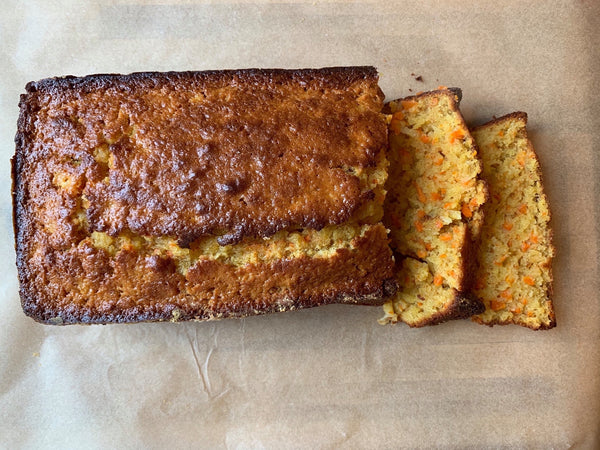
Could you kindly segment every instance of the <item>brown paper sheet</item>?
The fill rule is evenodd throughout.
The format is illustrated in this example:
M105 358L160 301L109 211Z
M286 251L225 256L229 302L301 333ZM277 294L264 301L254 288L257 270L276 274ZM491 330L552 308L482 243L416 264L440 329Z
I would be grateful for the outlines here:
M599 64L600 8L597 1L578 1L388 2L252 2L134 1L5 1L0 19L0 109L1 190L0 243L0 298L3 323L0 333L0 444L9 448L203 447L238 448L600 448L599 209ZM56 75L153 70L187 70L258 67L310 67L374 64L381 72L381 85L389 99L442 85L463 87L462 109L468 121L478 123L515 110L527 111L532 140L540 158L553 214L557 255L555 262L555 302L558 325L553 331L535 332L515 326L488 328L464 320L424 329L377 325L380 308L335 306L262 317L206 323L52 327L39 325L22 314L19 303L12 234L9 159L14 151L18 96L28 81Z

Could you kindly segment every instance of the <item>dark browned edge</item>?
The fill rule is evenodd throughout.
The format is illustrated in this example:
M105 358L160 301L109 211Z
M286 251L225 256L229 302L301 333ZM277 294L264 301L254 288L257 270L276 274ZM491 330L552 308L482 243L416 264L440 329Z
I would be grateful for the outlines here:
M162 81L174 81L193 78L204 79L229 79L243 76L250 80L254 79L258 82L273 81L281 79L287 82L300 78L303 82L318 81L327 86L335 87L363 79L373 79L378 80L378 73L376 68L372 66L338 66L313 69L309 68L299 69L261 69L257 68L196 71L138 72L127 74L104 73L81 76L73 76L53 77L27 83L26 88L27 93L43 90L51 92L61 89L77 89L87 92L109 86L118 86L123 89L128 90L128 83L135 82L146 83L155 85Z
M31 275L26 263L24 254L25 238L24 234L29 220L24 211L26 200L26 193L23 187L22 179L23 153L25 142L30 132L28 120L34 107L30 104L29 98L29 94L21 94L19 104L20 111L17 126L17 132L15 138L15 153L11 160L11 168L12 182L11 191L13 203L13 228L15 239L16 264L18 269L19 289L22 307L24 311L30 300L30 296L24 287L28 284L27 280Z
M76 324L80 325L130 323L159 322L169 321L174 322L218 320L228 318L242 318L279 312L284 312L310 308L330 304L351 304L367 306L382 306L383 300L394 292L395 280L389 279L384 281L377 291L355 296L351 300L347 295L341 294L331 297L311 297L300 300L294 300L292 305L287 306L272 304L266 308L203 312L202 314L187 313L174 305L166 305L162 311L143 311L136 307L112 314L106 313L96 314L74 307L72 311L62 309L57 311L48 307L42 311L35 307L35 302L26 291L22 303L25 314L39 323L53 325L67 325Z
M474 272L473 267L475 263L476 253L479 242L479 238L471 235L467 222L463 217L462 221L467 225L467 235L465 241L465 248L463 248L463 266L461 269L463 272L463 277L461 290L456 292L454 299L449 307L415 324L408 324L413 328L418 328L433 325L437 325L452 320L466 319L475 315L485 312L485 304L468 292L472 284ZM461 113L459 107L462 96L462 90L456 86L450 88L438 89L413 95L388 102L384 106L384 112L388 114L391 112L389 105L391 103L439 95L445 95L452 99L452 109L458 114L459 119L466 130L469 130ZM479 175L479 181L483 181L485 185L486 195L486 201L489 196L489 192L487 188L487 182ZM473 146L479 154L477 145L473 137L471 136Z
M518 325L535 331L542 330L549 330L557 326L553 302L553 284L554 280L553 271L553 260L556 255L556 248L553 244L554 232L553 228L551 227L552 215L549 202L544 190L543 175L539 158L529 138L527 131L528 116L526 112L520 111L515 111L471 128L471 131L476 131L485 127L492 126L507 120L520 120L524 122L528 145L537 163L537 174L540 180L541 194L548 205L549 219L548 225L549 229L549 246L553 251L554 257L550 259L548 267L550 274L550 278L546 290L548 299L550 322L547 324L540 324L540 327L529 326L519 322L512 321L504 322L497 320L485 323L477 317L471 317L474 322L491 327L495 325Z

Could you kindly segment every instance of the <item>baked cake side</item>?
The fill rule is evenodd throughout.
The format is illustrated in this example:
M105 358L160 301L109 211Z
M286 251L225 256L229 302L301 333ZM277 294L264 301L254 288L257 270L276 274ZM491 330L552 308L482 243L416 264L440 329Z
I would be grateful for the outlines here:
M402 321L413 327L437 324L448 320L468 317L483 311L483 304L468 294L477 243L483 218L481 206L486 200L486 185L480 178L481 164L477 155L477 148L458 109L460 90L441 89L391 102L387 106L391 115L389 127L389 146L390 172L386 186L388 192L384 207L384 222L390 230L391 244L396 260L396 273L399 289L395 297L384 305L385 316L379 321L383 323Z
M39 321L51 323L95 323L218 318L285 310L336 302L379 304L394 290L393 261L381 217L388 163L385 156L387 137L382 95L374 67L294 70L258 70L102 75L49 79L27 85L27 93L22 96L13 169L14 222L22 304L26 313Z
M490 200L484 207L485 218L478 258L478 267L473 292L486 306L486 311L472 319L486 325L504 324L516 324L534 329L549 329L556 325L555 316L551 298L553 281L551 265L555 252L552 242L552 231L550 227L550 211L543 188L540 164L527 134L527 114L518 112L494 120L473 130L473 135L480 149L485 179L489 182Z

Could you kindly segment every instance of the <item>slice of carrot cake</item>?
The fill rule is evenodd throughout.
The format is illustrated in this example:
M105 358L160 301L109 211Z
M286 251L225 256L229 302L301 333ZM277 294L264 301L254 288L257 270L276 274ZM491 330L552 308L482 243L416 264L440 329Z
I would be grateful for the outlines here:
M395 297L384 306L385 315L379 322L384 323L402 321L413 327L437 324L448 320L468 317L483 312L483 303L470 295L470 277L473 271L476 245L483 220L481 207L487 196L486 183L480 179L482 169L475 144L459 110L460 90L445 88L390 102L385 111L392 115L389 127L389 155L390 165L385 204L384 224L390 229L391 245L396 257L396 275L400 288Z
M555 252L552 243L552 232L549 226L550 214L547 200L543 190L540 166L526 132L527 115L522 112L516 112L492 121L473 130L473 135L480 149L485 179L489 183L490 199L484 207L485 218L477 260L478 264L473 292L486 306L486 311L472 319L486 325L503 324L516 324L535 329L548 329L555 326L555 316L551 299L552 285L551 262Z

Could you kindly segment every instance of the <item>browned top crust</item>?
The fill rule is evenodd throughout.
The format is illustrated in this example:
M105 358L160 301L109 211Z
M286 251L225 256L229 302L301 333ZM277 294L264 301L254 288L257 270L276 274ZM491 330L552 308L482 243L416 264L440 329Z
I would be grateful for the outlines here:
M34 198L47 191L54 172L67 171L77 187L82 187L89 231L102 231L114 236L129 231L143 235L177 237L183 245L203 235L221 235L223 244L236 242L246 236L268 236L285 228L320 228L347 221L374 193L365 191L356 172L376 165L376 157L386 144L386 126L381 111L383 99L376 70L372 67L336 68L293 70L250 70L114 75L98 75L49 79L27 84L27 94L22 95L15 164L17 186L20 173L29 173L28 191L18 195ZM68 198L45 198L38 211L45 217L65 215L75 207ZM56 221L60 229L53 231L66 245L73 232L66 221ZM97 155L107 148L106 161Z
M499 117L495 117L491 120L479 125L471 127L469 128L472 132L476 131L485 127L488 127L501 122L512 119L523 121L526 125L528 120L528 116L526 112L516 111Z

